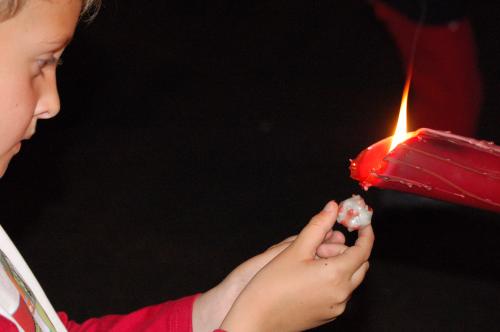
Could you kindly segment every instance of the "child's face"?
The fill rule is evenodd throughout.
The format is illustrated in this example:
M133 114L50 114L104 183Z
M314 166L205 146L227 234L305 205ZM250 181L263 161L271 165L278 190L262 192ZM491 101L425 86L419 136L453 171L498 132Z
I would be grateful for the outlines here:
M15 16L0 23L0 177L4 174L10 160L19 150L21 140L30 138L34 134L37 120L51 118L59 112L60 104L56 83L56 69L57 63L65 47L72 37L79 17L81 6L81 0L29 0Z

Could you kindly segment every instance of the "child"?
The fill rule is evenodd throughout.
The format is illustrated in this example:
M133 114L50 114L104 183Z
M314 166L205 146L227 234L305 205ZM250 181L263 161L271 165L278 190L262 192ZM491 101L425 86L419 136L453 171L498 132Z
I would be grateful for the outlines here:
M368 260L374 239L371 226L362 229L354 246L348 247L342 234L331 230L337 215L337 205L332 200L310 222L300 234L273 246L263 253L245 262L229 274L219 285L204 293L144 308L127 315L113 315L90 319L82 324L71 322L63 312L56 315L38 284L0 226L0 331L124 331L212 331L219 328L228 331L294 331L308 329L331 321L341 314L351 293L362 281L368 268ZM59 99L56 84L56 66L65 48L72 37L77 23L82 14L98 6L99 0L0 0L0 159L0 177L4 175L11 158L21 149L21 141L34 135L37 120L53 118L59 111Z

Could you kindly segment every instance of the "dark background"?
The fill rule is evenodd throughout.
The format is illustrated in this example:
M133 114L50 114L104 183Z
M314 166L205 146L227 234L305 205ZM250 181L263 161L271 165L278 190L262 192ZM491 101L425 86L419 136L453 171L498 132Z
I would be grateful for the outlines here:
M362 191L348 175L348 159L373 142L390 135L397 116L404 77L398 53L383 26L374 17L369 5L362 1L149 1L115 1L107 1L94 23L82 26L67 51L58 75L63 109L56 119L40 124L34 140L23 145L23 152L15 158L0 188L0 221L13 238L58 310L66 310L75 321L110 313L124 313L146 305L210 289L241 262L300 230L328 199L341 199ZM494 331L500 326L500 218L498 214L408 198L374 189L362 194L375 210L374 223L377 239L367 280L355 293L344 316L317 331ZM494 2L479 2L470 9L476 33L486 95L478 137L499 141L500 38L499 11Z

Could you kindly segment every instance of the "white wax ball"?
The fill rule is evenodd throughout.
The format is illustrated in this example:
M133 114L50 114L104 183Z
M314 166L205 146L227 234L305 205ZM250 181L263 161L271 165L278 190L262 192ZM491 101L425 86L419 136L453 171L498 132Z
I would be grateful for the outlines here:
M371 218L373 214L373 210L366 204L361 196L357 195L353 195L352 197L343 201L339 205L339 210L337 218L337 222L338 222L348 228L349 232L350 231L356 230L371 223Z

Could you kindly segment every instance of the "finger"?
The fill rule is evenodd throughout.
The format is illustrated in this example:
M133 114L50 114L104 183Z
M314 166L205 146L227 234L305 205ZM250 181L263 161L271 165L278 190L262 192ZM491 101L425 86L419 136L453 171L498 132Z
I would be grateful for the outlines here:
M369 262L367 261L363 263L356 272L352 275L351 280L353 287L356 288L361 284L364 279L367 272L369 268Z
M330 239L333 235L333 230L331 230L333 229L329 230L325 236L325 239L324 240L326 241Z
M314 216L299 234L293 245L294 248L299 251L304 258L313 258L319 245L324 241L325 237L334 225L337 214L338 206L334 201L330 201L321 212Z
M366 255L365 260L367 261L370 256L373 247L373 243L375 240L375 235L373 231L372 225L368 225L364 227L363 227L358 230L358 237L355 242L353 247L358 248L360 248L359 252L367 254Z
M350 247L341 255L336 257L339 261L339 264L343 264L347 267L355 271L365 262L369 259L370 255L373 245L374 239L374 235L373 230L371 224L362 228L358 232L358 237L354 245Z
M332 244L328 243L322 243L318 248L315 254L321 258L328 258L336 256L343 253L348 247L347 246L343 244L333 243Z
M342 232L335 230L337 231L332 231L330 236L325 237L325 239L324 243L331 243L344 244L346 239L345 238L344 234Z

